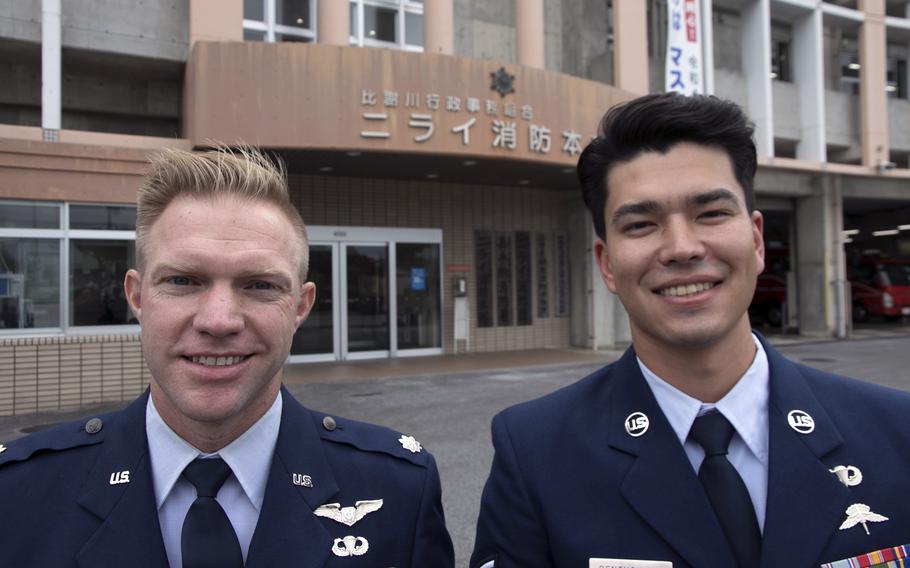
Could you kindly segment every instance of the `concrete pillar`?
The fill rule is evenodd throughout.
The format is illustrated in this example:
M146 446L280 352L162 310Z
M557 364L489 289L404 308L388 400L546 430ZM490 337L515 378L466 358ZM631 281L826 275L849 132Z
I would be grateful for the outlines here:
M801 334L821 337L844 336L850 303L845 299L845 261L841 236L843 221L840 179L833 175L824 175L817 179L812 196L797 199L796 215L797 235L797 265L798 317Z
M522 65L541 69L545 68L545 60L544 39L545 35L544 20L544 0L516 0L515 5L516 39L517 50L516 48L517 62Z
M886 90L886 45L885 0L860 0L859 7L866 15L860 30L860 93L862 162L864 166L874 167L889 161L888 104Z
M191 50L196 41L243 41L243 0L189 0L189 45Z
M58 141L61 127L62 103L62 66L61 0L42 0L42 125L44 141Z
M797 18L793 26L793 73L799 94L800 116L800 140L797 145L796 157L800 159L821 162L826 162L826 127L822 9L819 4L815 9Z
M349 5L348 1L330 0L318 0L317 9L317 42L324 44L348 46L350 34L349 11Z
M570 298L571 304L570 341L573 346L591 349L606 349L626 346L632 342L628 318L624 308L617 298L608 290L603 282L597 263L593 255L593 242L596 237L589 213L585 207L580 195L572 199L570 206L569 223Z
M423 24L424 28L424 53L454 54L454 11L453 0L424 0Z
M742 67L746 76L746 89L748 96L748 115L755 125L755 136L758 156L774 157L773 106L770 74L771 68L770 0L750 0L743 5L742 13L742 35L741 50Z
M703 48L703 70L705 94L714 94L715 92L713 45L713 0L702 0L701 9L702 34Z
M637 94L643 95L649 92L647 33L647 8L645 2L613 2L614 65L614 83L616 87Z

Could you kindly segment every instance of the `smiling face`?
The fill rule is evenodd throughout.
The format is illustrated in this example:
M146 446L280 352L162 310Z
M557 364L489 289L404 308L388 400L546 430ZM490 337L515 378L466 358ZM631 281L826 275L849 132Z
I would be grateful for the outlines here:
M751 340L747 309L754 292L757 276L763 269L762 215L758 212L748 213L742 189L736 180L727 154L721 149L685 142L674 146L665 154L646 152L631 160L615 166L608 174L609 194L605 209L606 241L595 242L595 252L604 281L610 290L618 296L629 314L634 344L639 354L728 346Z
M175 198L153 224L147 236L147 253L141 275L137 270L128 271L125 282L128 300L141 325L143 351L151 373L150 386L154 404L166 423L189 442L204 450L205 439L227 443L252 425L270 407L280 387L282 370L296 328L306 318L314 299L314 284L301 282L298 273L300 241L287 217L274 205L227 196L215 199Z

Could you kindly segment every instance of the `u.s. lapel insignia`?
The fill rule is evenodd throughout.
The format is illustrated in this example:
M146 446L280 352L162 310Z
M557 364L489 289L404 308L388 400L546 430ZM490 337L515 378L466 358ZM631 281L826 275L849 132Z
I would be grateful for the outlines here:
M890 520L882 515L872 512L870 506L860 503L849 505L845 512L847 516L846 520L840 525L839 530L845 530L850 529L858 524L862 525L867 535L871 534L866 523L871 522L882 522Z
M298 473L294 473L292 476L292 481L294 485L299 486L311 488L313 487L312 476Z
M364 555L369 550L369 543L365 537L344 536L346 537L334 539L334 543L331 551L337 556L341 557L360 556Z
M404 449L408 450L413 453L419 453L422 448L421 444L412 436L402 435L398 441L402 445Z
M625 421L625 427L627 434L633 437L639 437L646 433L649 428L650 424L649 418L643 412L634 412L628 416Z
M130 482L130 471L126 470L127 471L112 472L110 478L109 483L110 485L127 484Z
M350 527L354 525L368 514L378 510L382 507L383 503L382 498L377 500L372 500L356 501L354 507L343 507L338 503L331 503L319 506L314 510L314 514L317 516L331 519Z
M851 465L843 466L844 465L839 465L828 471L838 477L838 480L846 486L851 487L859 485L863 479L863 475L859 468Z
M7 450L6 446L2 444L0 444L0 454L1 454Z
M788 413L787 418L789 426L795 431L801 434L809 434L813 432L815 428L815 422L812 416L806 412L795 408Z

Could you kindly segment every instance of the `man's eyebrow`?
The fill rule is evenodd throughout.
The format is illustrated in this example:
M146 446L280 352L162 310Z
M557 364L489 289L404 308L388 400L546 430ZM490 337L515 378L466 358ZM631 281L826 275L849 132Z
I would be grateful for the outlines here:
M740 201L734 192L725 188L718 188L713 190L693 195L687 199L690 205L702 206L710 204L717 201L729 201L733 202L737 205L739 205Z
M267 268L243 270L234 277L240 279L267 278L273 278L287 280L292 279L287 273L281 270L265 267ZM171 263L163 263L153 267L149 274L154 278L161 274L173 273L180 274L194 274L198 269L189 264Z
M149 273L153 278L162 273L177 273L179 274L192 273L194 269L190 266L176 263L162 263L153 266L150 268Z
M614 225L620 224L622 218L629 215L640 215L653 213L659 210L660 206L658 202L653 200L644 200L642 201L628 203L618 207L611 217L611 223Z
M238 277L244 279L261 278L270 278L290 281L293 277L288 273L278 269L264 268L260 269L246 270L240 273Z

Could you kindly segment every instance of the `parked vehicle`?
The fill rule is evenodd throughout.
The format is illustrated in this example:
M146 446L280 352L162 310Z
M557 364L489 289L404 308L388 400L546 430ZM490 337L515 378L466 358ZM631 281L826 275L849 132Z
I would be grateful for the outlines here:
M765 269L758 277L754 296L749 308L750 317L753 323L762 322L770 326L778 327L783 323L784 315L784 308L787 297L787 287L786 274L789 269L790 261L788 248L779 246L771 246L766 248L765 261Z
M884 257L862 257L859 263L848 272L851 288L853 321L858 322L863 321L872 316L879 316L889 320L895 320L905 316L910 316L910 260Z
M754 296L749 308L749 312L753 321L760 320L771 326L777 327L781 325L784 316L783 307L786 300L786 278L765 272L759 275Z

